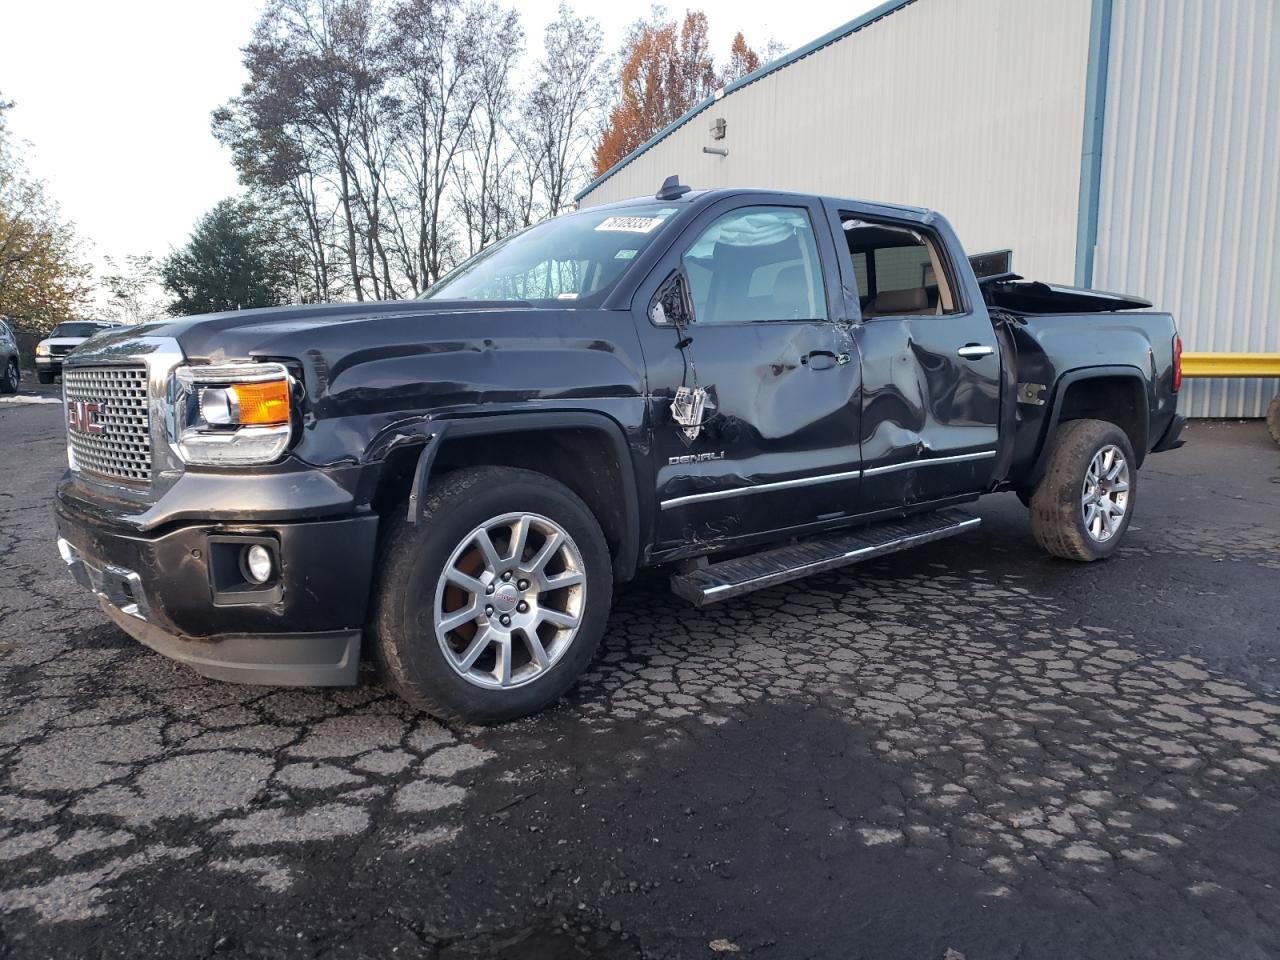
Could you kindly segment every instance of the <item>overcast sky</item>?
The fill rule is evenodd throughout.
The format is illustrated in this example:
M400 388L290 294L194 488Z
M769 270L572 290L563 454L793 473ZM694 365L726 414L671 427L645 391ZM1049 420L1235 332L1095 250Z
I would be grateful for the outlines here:
M13 135L30 143L27 162L92 246L96 266L104 255L163 254L184 242L196 218L220 199L239 191L228 154L210 135L209 112L237 93L243 77L239 54L262 7L260 0L38 0L6 3L2 26L7 39L0 61L0 96L18 102L10 116ZM736 29L743 29L750 44L760 49L773 37L792 50L871 8L876 0L835 3L806 0L703 0L696 5L708 14L714 54L723 59ZM584 2L570 3L579 12L590 12L603 24L609 50L617 50L627 26L648 8L642 4ZM530 50L539 48L542 30L555 13L558 0L519 0ZM669 4L671 12L683 12L683 5Z

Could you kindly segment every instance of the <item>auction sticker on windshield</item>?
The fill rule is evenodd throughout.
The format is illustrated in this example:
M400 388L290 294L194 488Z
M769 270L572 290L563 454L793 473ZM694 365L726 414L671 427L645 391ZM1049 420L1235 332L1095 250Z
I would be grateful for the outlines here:
M607 218L594 228L598 231L614 231L644 233L650 232L663 223L664 218L652 217L634 217L617 216Z

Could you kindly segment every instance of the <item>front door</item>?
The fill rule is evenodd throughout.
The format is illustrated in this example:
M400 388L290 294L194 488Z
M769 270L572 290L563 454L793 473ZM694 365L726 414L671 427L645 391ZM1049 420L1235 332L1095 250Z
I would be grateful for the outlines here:
M857 296L861 317L855 334L863 360L863 389L861 422L862 510L870 512L979 493L988 489L997 452L1001 393L1000 347L976 283L963 284L947 253L956 242L941 218L896 218L834 204L829 207L833 231L839 230L841 265L849 298Z
M859 363L839 292L834 244L820 207L791 198L751 195L715 203L692 222L637 297L637 316L648 372L657 506L655 543L659 552L684 545L684 552L703 552L778 530L827 523L858 512ZM653 320L647 308L664 279L682 270L692 304L692 320L680 326ZM678 424L671 407L678 392L704 392L706 406L694 427Z

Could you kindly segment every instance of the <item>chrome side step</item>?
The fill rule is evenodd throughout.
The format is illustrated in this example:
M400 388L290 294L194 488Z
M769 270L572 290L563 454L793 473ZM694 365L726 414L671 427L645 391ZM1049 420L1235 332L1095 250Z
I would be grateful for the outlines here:
M903 519L887 521L833 535L799 542L760 553L711 564L672 576L670 582L672 591L700 608L747 593L949 537L978 526L981 520L953 508Z

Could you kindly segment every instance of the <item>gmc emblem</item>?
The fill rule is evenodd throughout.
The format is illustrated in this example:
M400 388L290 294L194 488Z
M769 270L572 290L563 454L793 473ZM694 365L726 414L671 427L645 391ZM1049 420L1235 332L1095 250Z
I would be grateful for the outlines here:
M101 407L100 403L72 400L67 403L68 415L68 428L73 432L88 434L99 434L103 432L103 426L96 421L101 412Z

